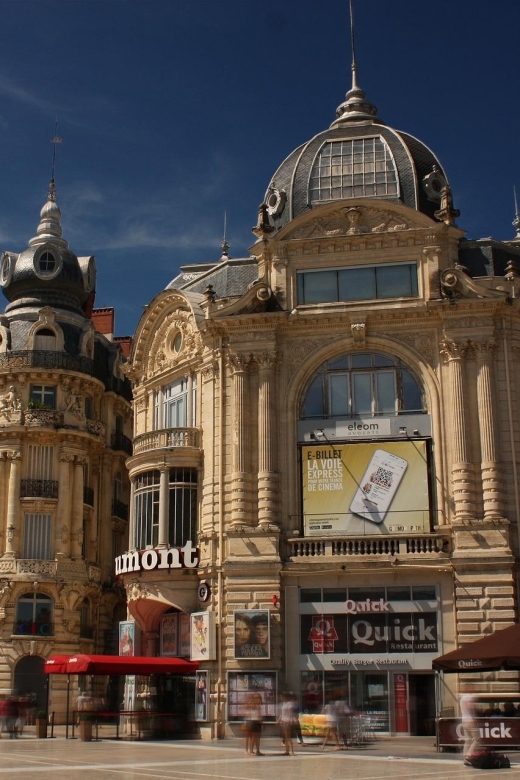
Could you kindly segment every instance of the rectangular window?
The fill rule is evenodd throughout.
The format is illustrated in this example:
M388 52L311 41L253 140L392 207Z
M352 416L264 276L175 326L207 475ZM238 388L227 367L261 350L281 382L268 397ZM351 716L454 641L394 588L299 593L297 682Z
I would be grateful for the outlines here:
M30 401L37 407L47 407L51 409L56 409L56 386L36 385L31 385L30 396Z
M52 515L46 514L30 513L26 513L24 517L24 528L22 557L26 559L47 560L51 560L51 539Z
M171 546L181 547L189 540L194 541L196 537L197 517L197 471L193 469L170 469L169 480L169 534L168 541Z
M417 267L416 263L401 263L326 270L297 272L298 305L334 302L410 297L418 297Z
M54 450L53 446L47 445L34 445L30 444L27 451L26 473L27 479L42 480L54 480Z
M159 486L160 474L157 470L138 475L135 482L135 544L138 549L144 549L151 546L155 547L158 542L159 518Z

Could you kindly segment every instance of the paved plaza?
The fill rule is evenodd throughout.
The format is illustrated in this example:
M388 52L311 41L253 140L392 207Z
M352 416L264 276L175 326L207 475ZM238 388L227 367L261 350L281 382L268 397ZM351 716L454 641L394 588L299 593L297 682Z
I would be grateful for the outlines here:
M419 776L428 780L471 780L482 775L482 771L464 767L459 753L436 753L433 738L382 739L361 749L335 751L332 747L323 751L319 745L295 746L296 756L283 756L279 739L268 737L262 741L263 757L247 757L241 740L232 739L208 743L195 741L150 742L128 742L102 739L96 742L86 743L76 740L66 740L60 736L54 739L38 740L29 734L18 740L0 739L0 777L35 780L141 780L145 778L171 780L325 780L414 780ZM520 780L520 753L510 753L511 769L494 770L492 777L498 779L505 774L511 780Z

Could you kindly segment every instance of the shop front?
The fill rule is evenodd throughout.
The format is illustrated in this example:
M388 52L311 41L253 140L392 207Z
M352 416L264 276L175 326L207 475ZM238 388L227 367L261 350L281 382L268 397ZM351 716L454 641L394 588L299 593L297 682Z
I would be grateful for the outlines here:
M308 715L319 715L326 704L337 701L345 702L353 714L363 717L364 728L373 732L409 735L435 735L435 676L432 670L432 661L439 648L439 603L436 586L420 586L357 588L301 588L300 593L299 618L300 622L300 688L302 713Z

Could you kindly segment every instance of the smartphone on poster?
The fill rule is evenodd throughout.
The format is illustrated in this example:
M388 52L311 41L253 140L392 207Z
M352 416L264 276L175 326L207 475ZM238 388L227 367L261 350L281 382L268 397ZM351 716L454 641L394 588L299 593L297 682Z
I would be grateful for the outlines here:
M378 449L374 453L365 472L360 484L350 505L350 512L362 517L367 520L378 524L383 522L408 465L406 460L391 453Z

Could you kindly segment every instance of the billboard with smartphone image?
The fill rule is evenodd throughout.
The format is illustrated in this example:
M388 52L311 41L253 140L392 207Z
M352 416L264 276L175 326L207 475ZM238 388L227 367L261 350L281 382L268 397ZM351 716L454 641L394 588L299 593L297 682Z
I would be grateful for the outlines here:
M302 474L304 529L305 536L342 535L358 536L409 533L430 533L430 517L426 441L407 440L340 444L324 442L316 445L307 445L302 447Z

